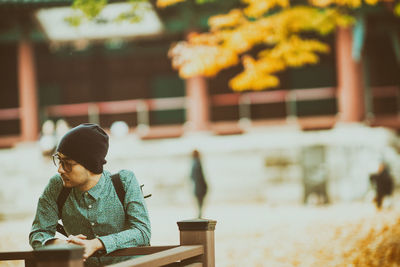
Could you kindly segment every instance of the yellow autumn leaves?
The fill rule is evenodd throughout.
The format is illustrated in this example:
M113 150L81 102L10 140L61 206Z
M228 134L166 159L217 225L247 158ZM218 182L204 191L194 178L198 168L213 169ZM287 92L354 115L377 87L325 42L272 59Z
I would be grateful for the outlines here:
M325 7L331 5L335 5L347 7L352 8L357 8L361 6L362 4L362 0L311 0L310 3L315 6L321 7ZM374 5L378 3L380 1L378 0L365 0L365 3L369 5Z
M244 10L244 12L247 16L257 18L261 17L267 12L273 8L278 7L286 8L290 6L289 0L259 0L242 0L242 2L248 5Z
M361 5L361 0L311 0L311 6L290 6L289 0L242 0L246 7L232 10L226 14L214 16L209 19L210 32L198 34L194 33L189 35L187 39L178 43L172 47L169 53L174 68L178 69L181 77L186 78L194 76L215 76L222 70L242 62L243 71L229 81L229 86L235 91L252 90L261 90L278 86L279 82L276 73L290 67L299 67L309 64L316 64L319 60L319 54L329 52L329 46L317 40L308 40L300 35L304 32L316 32L322 35L331 33L339 26L347 26L353 23L353 18L341 12L337 7L326 7L333 4L353 8ZM265 48L255 56L247 55L254 47L262 44ZM158 6L164 6L185 0L158 0ZM271 15L266 15L272 8L281 10ZM367 4L375 4L377 0L365 0Z
M208 76L214 76L222 69L235 65L239 62L238 56L231 50L219 46L201 45L202 44L193 45L187 42L180 42L169 50L169 55L172 59L172 63L173 67L179 69L179 73L181 77L186 78L199 75Z
M316 64L319 59L315 52L325 53L329 51L329 47L321 42L314 40L301 40L298 36L294 36L285 42L281 42L273 48L260 51L258 61L249 56L243 56L242 62L244 67L244 71L232 79L228 85L237 91L247 90L250 88L254 90L261 90L268 88L279 86L279 80L273 73L283 70L288 67L298 67L307 64Z
M156 7L162 8L173 5L180 2L184 2L186 0L157 0L156 5L158 6Z

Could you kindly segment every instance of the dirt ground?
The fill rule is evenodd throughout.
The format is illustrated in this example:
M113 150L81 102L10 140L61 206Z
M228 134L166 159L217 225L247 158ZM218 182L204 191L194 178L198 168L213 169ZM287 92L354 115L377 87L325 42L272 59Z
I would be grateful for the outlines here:
M370 203L360 202L344 203L327 206L275 205L264 203L222 203L212 206L206 206L205 217L217 221L215 234L216 248L216 266L333 266L398 266L400 261L400 206L396 197L392 207L379 211ZM186 205L162 205L150 199L148 203L153 227L152 245L168 245L179 244L179 234L176 221L193 218L195 214L193 202ZM33 214L32 215L22 218L0 222L0 250L4 251L29 249L27 238ZM2 262L0 266L24 266L21 262Z
M290 180L290 183L271 184L268 180L268 170L264 165L264 155L268 148L260 145L264 141L274 142L274 137L257 139L248 137L248 141L228 139L206 140L208 145L203 161L210 189L203 217L217 221L215 233L216 266L223 267L271 266L276 267L296 266L301 267L329 267L400 266L400 194L396 194L392 202L392 207L377 211L370 199L338 201L326 206L304 206L300 204L302 197L302 187L298 181ZM191 189L187 175L189 171L189 152L195 140L183 139L178 142L167 141L139 143L134 140L121 142L113 144L108 161L108 169L113 172L123 168L133 169L140 182L145 184L145 191L154 194L147 202L152 224L152 245L172 245L179 244L179 234L176 222L192 218L196 216L195 203L191 195ZM29 250L28 236L37 200L48 180L50 174L55 172L55 168L49 159L43 159L36 146L21 146L11 150L0 150L0 251ZM365 191L358 181L365 182L362 175L355 173L360 178L353 185L349 176L343 176L341 180L346 181L346 192L352 195L361 188ZM22 262L0 262L0 266L23 266ZM352 165L364 161L348 160ZM199 147L206 141L197 140ZM286 140L298 140L291 135Z

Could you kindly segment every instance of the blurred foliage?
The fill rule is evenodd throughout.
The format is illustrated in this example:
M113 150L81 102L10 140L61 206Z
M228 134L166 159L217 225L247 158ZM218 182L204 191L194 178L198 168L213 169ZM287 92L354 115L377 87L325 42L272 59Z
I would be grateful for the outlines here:
M400 16L400 2L396 4L394 11L397 16Z
M157 0L157 7L162 8L173 5L180 2L184 2L187 0ZM217 1L215 0L196 0L194 1L198 4L203 4Z
M101 17L101 12L107 4L109 0L73 0L72 8L74 9L75 13L74 15L65 18L65 21L69 23L72 26L77 27L82 24L83 21L88 20L93 21L97 23L104 23L109 22ZM140 4L144 2L148 3L148 0L128 0L124 1L131 5L131 8L125 12L118 14L119 15L112 20L116 22L128 21L132 23L138 22L142 19L142 15L150 6Z
M106 5L107 4L107 0L74 0L73 3L72 8L81 10L85 16L86 15L89 19L92 19L96 17Z
M214 16L209 19L210 31L205 33L191 33L186 40L178 43L172 47L169 53L174 68L178 69L181 77L186 78L199 75L208 76L215 76L223 69L242 63L243 71L231 79L229 84L232 89L237 91L250 90L261 90L279 86L279 79L275 74L288 68L319 63L319 53L328 53L330 49L328 45L317 39L306 38L304 33L314 32L320 35L326 35L334 32L337 27L345 27L352 24L357 20L353 16L355 10L359 9L364 5L377 5L380 0L367 0L363 3L359 0L311 0L295 5L288 0L242 0L244 7L233 9L226 14ZM261 45L263 49L255 56L251 55L253 49ZM399 8L397 4L394 13L399 13ZM158 0L158 2L166 2L163 0Z
M128 21L132 23L139 22L142 18L142 14L148 10L151 9L151 5L141 5L141 2L148 2L145 0L128 0L131 4L131 9L118 15L115 19L116 22Z
M364 7L380 5L384 6L394 14L400 15L400 6L398 0L260 0L240 0L240 4L223 14L211 16L208 20L209 31L199 33L195 31L194 18L198 9L194 4L222 3L227 0L154 0L155 5L160 9L187 3L187 8L179 13L180 19L184 21L186 26L185 30L189 32L187 39L173 45L169 52L173 67L178 70L181 77L186 78L200 75L210 77L217 75L220 71L239 64L243 65L243 71L229 81L229 85L234 91L255 90L261 90L279 86L280 82L277 73L288 68L301 67L307 64L317 64L320 59L320 53L329 53L330 47L312 34L323 36L333 33L337 27L346 27L356 23L356 18L363 17L354 15ZM96 20L108 0L74 0L73 7L81 12L80 16L67 18L72 25L80 25L83 17ZM133 4L131 10L118 16L115 21L129 20L133 22L139 21L143 12L136 4L148 0L126 0Z

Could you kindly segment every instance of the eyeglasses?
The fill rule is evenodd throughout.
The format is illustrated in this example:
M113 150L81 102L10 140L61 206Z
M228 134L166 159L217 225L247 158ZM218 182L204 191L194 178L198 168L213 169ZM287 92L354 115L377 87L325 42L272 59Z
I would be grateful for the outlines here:
M67 160L63 159L57 154L53 154L52 156L53 162L57 168L58 166L59 168L60 164L65 172L69 172L72 171L72 167L75 165L77 165L77 163L73 163Z

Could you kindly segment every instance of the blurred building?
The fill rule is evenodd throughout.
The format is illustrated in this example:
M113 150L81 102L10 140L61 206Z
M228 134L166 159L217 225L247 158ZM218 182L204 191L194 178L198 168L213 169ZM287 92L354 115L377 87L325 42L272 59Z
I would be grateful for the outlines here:
M193 8L184 4L162 10L155 10L162 24L161 31L150 33L126 33L110 38L106 36L74 38L59 40L52 39L49 29L39 20L38 11L44 8L71 5L71 0L0 0L0 147L10 146L21 141L33 141L38 139L40 125L47 119L55 120L63 118L71 125L89 121L97 123L108 129L114 121L124 121L142 138L178 137L188 132L205 131L215 134L241 134L257 126L295 124L306 130L331 128L338 123L364 123L371 126L384 126L398 130L400 126L399 110L400 100L399 88L400 76L399 20L388 15L384 7L376 7L365 13L362 61L355 60L354 52L362 50L355 45L361 38L348 29L339 29L335 34L323 38L332 46L332 53L322 56L320 64L297 69L290 69L280 74L281 86L269 91L235 93L228 88L228 80L240 71L240 67L224 71L214 78L197 77L183 81L172 68L167 53L171 43L185 39L185 33L193 28L205 30L207 19L210 15L230 9L238 1L227 1L223 4L212 3Z

